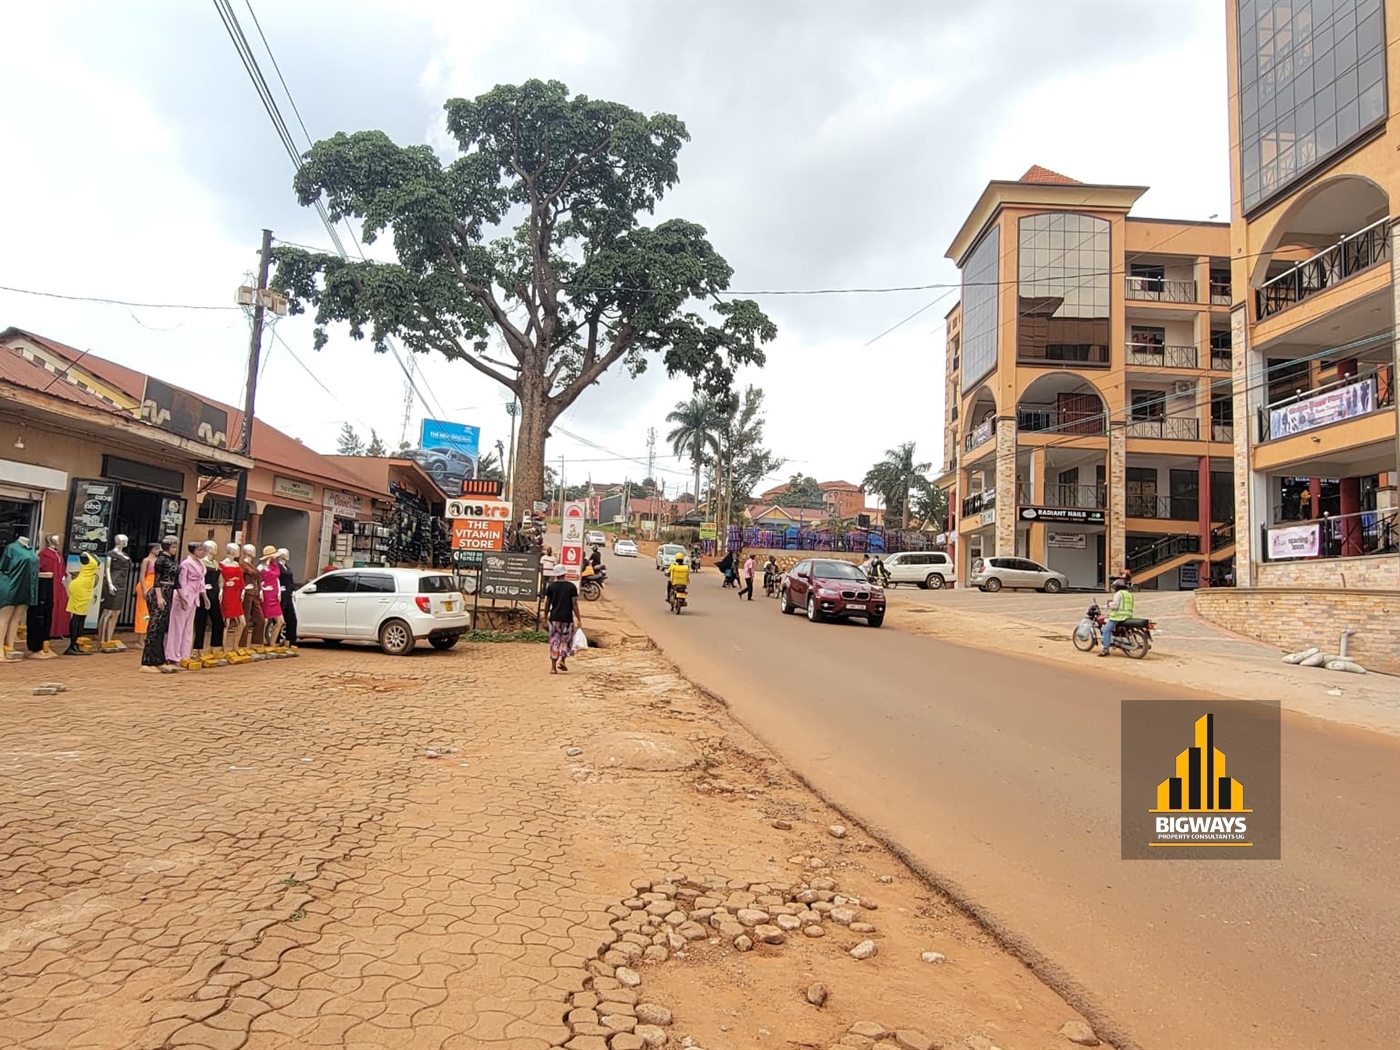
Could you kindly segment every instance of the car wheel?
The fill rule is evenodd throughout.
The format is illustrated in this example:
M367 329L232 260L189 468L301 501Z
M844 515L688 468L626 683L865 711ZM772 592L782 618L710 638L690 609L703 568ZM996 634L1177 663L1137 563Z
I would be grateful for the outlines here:
M1002 584L1000 580L996 578L989 578L982 586L981 590L992 592L999 592L1002 588Z
M925 589L941 590L945 584L943 577L937 573L930 573L926 578L924 582Z
M882 614L877 616L871 616L867 618L868 625L873 628L879 628L883 625L884 619L884 615Z
M429 640L430 645L434 648L441 651L449 650L455 646L460 639L460 635L452 635L450 636L441 636L431 637Z
M1062 590L1062 585L1059 580L1054 579L1047 580L1043 589L1045 593L1054 594L1058 593Z
M385 622L379 630L379 642L381 650L387 655L398 656L407 655L414 649L415 639L411 629L407 623L399 619L392 619Z
M791 602L785 588L780 588L779 593L779 608L781 613L785 615L791 614L795 609Z
M815 597L809 594L806 607L806 612L809 622L816 623L820 623L823 618L818 609Z

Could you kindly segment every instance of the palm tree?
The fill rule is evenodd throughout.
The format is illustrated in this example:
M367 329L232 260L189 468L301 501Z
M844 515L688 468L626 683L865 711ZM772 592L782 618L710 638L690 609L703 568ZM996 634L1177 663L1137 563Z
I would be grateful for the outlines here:
M907 442L887 451L883 460L873 466L867 473L863 481L864 488L881 496L888 512L897 510L901 515L903 528L908 528L911 491L929 485L926 476L932 464L915 462L915 442Z
M699 494L701 469L709 453L718 451L717 429L723 422L714 402L703 394L686 402L679 402L673 411L666 416L666 421L677 425L666 435L673 452L678 457L689 456L694 470L694 493Z

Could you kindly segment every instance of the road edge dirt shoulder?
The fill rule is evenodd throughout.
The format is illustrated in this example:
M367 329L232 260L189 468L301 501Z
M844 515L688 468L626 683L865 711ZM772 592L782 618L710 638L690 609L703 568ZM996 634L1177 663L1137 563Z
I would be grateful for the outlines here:
M614 616L647 641L683 681L703 696L720 706L724 713L779 759L785 771L809 792L896 857L932 891L946 900L949 905L993 940L1002 949L1029 969L1033 975L1087 1020L1102 1043L1120 1050L1145 1050L1099 1005L1093 995L1071 974L978 903L959 883L939 874L913 856L891 833L835 799L790 764L779 748L738 715L725 697L690 677L667 650L630 617L617 601L607 600Z

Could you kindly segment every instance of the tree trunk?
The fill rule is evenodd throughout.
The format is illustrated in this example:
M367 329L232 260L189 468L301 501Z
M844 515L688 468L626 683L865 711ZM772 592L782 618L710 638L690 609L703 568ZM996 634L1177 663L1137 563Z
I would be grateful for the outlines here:
M512 495L513 509L518 520L536 501L546 501L545 484L545 442L549 424L548 401L526 383L520 393L519 425L515 459L515 475Z

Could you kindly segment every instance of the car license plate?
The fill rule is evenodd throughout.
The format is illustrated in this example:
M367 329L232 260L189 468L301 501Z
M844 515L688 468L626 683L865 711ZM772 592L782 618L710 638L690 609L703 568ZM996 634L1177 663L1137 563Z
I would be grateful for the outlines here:
M454 611L454 603L450 601L444 602L444 607L445 611L450 612Z
M845 608L849 611L866 611L866 604L848 604Z

